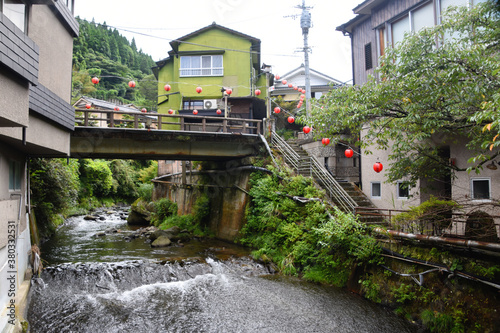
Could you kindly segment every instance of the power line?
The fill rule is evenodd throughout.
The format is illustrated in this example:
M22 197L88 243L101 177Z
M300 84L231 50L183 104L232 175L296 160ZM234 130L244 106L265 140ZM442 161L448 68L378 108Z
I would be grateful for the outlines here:
M227 51L231 51L251 54L264 55L264 53L255 51L251 51L238 49L234 49L214 46L195 43L180 40L157 36L150 34L135 31L128 29L106 24L106 25L94 22L93 24L99 25L116 29L116 30L125 31L130 33L147 37L154 38L171 42L175 42L192 45ZM266 54L265 55L273 56L288 57L297 57L299 56L287 54ZM84 20L89 23L93 23L86 20Z

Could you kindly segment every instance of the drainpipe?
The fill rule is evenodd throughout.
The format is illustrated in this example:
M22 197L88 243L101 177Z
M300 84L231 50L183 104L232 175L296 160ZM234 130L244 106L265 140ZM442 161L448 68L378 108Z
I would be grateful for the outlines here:
M381 228L375 228L374 231L381 234L385 235L389 235L395 237L399 237L408 239L412 239L427 242L438 243L465 247L472 248L477 248L484 249L492 251L500 252L500 243L483 242L479 241L452 238L426 235L405 233L403 232L391 230L385 230Z

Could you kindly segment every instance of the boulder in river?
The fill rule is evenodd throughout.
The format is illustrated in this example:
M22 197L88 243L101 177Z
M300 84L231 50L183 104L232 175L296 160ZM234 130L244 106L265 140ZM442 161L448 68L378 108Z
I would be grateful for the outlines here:
M166 247L171 245L171 241L168 237L164 236L160 236L152 242L151 246L154 247Z
M139 199L131 205L131 211L128 216L127 221L129 225L136 225L145 226L150 224L151 215L154 210L154 204L150 203L149 204Z

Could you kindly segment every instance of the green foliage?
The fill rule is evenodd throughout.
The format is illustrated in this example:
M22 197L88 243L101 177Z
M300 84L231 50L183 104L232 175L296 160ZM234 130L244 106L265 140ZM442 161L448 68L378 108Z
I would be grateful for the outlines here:
M439 235L441 230L448 227L451 222L451 214L452 210L459 209L460 205L454 201L450 200L441 200L431 195L430 199L417 206L410 207L408 211L399 214L393 218L393 222L395 225L404 226L407 232L417 232L423 234L433 231ZM426 229L431 228L431 231Z
M334 209L334 219L330 219L319 227L314 229L319 238L319 244L324 247L329 247L333 245L340 247L346 250L348 254L362 262L376 263L380 261L380 256L381 250L375 238L371 236L367 227L358 221L356 216L342 212L337 208Z
M402 283L399 287L394 289L393 291L393 295L395 299L398 303L405 303L406 301L410 301L414 300L418 297L417 296L414 285L413 285Z
M30 175L31 197L32 202L40 229L44 233L49 233L54 230L56 226L62 222L61 217L57 215L77 204L79 184L78 177L78 164L76 160L69 160L69 164L66 159L50 159L32 158L29 163Z
M479 171L483 164L497 156L498 152L500 125L499 119L500 57L498 38L499 14L493 8L492 1L469 9L464 7L451 12L443 24L406 35L404 41L391 48L387 48L374 77L361 86L347 86L335 89L323 96L311 111L312 117L299 119L315 129L315 134L318 138L323 137L339 138L346 131L356 135L363 130L363 135L357 143L367 152L375 148L389 151L388 181L393 182L403 179L407 180L410 187L415 187L419 179L442 179L457 171L467 169L450 164L446 154L441 154L435 143L444 146L453 144L458 138L466 140L466 147L474 156L467 166L469 170Z
M89 196L104 197L112 193L113 182L113 178L111 170L109 167L109 162L102 160L94 160L87 159L81 160L80 167L81 181L85 192L87 192Z
M112 173L113 179L113 187L117 197L129 199L135 199L137 196L137 181L138 173L130 162L126 160L113 160L109 162L109 166Z
M105 24L98 24L77 18L80 26L79 36L74 39L73 54L73 97L85 95L105 100L112 99L118 99L125 104L133 102L140 107L145 107L149 110L155 108L157 104L157 82L154 78L151 68L156 64L149 55L145 54L135 46L135 41L130 42L115 29L111 29ZM95 75L101 78L99 85L93 85L89 79ZM134 80L137 84L136 88L131 88L127 85L129 80Z
M148 202L152 201L152 197L154 188L154 185L152 184L146 184L142 183L144 184L140 184L137 190L137 191L139 198L140 198L145 201Z
M191 214L181 215L182 216L177 215L177 204L170 202L166 199L160 204L164 207L160 209L164 211L165 218L162 220L158 218L158 220L161 224L159 225L160 229L167 229L174 226L178 226L182 230L186 230L199 237L213 236L208 227L208 219L210 211L210 201L207 195L200 195L197 199L193 206Z
M253 199L246 212L247 223L241 231L239 242L257 249L252 255L256 258L274 262L283 274L302 275L306 280L344 286L350 274L354 261L377 262L380 250L366 229L361 226L352 215L334 211L334 218L330 220L325 207L319 200L302 203L294 201L290 197L297 196L322 199L325 193L314 186L311 179L302 176L286 177L281 180L274 176L255 172L252 176L250 194Z
M178 208L177 204L166 198L161 199L154 202L155 208L152 217L151 221L155 226L159 226L166 218L172 216L177 215Z
M158 169L158 162L156 161L151 161L150 165L148 167L144 168L139 171L139 180L144 183L148 183L149 182L153 179L157 177Z
M445 313L441 313L427 309L422 312L421 316L423 324L432 332L440 333L457 332L464 332L463 324L457 323L451 315Z
M380 303L381 301L380 294L380 290L381 288L379 284L375 282L373 282L371 277L359 281L361 284L361 288L364 297L376 303Z

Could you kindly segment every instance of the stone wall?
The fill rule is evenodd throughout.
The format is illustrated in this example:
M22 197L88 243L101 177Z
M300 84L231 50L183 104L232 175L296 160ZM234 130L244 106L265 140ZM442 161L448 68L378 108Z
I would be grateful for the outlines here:
M249 188L249 178L252 170L239 170L237 168L232 170L197 172L196 170L192 175L188 172L186 176L186 183L182 185L182 175L180 174L161 178L161 180L156 181L154 190L153 199L157 200L165 197L177 203L178 207L178 214L190 214L197 198L203 195L209 196L211 206L209 220L210 228L219 239L230 241L234 241L238 235L245 222L245 209L250 197L246 192Z

